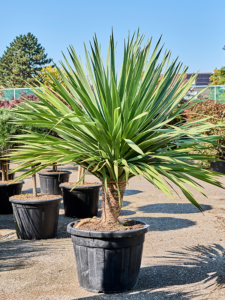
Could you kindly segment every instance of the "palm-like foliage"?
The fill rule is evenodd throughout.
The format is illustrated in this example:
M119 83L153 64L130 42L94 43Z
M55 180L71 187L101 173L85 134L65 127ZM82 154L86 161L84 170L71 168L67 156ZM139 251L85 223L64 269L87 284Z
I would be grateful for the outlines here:
M184 80L187 69L175 60L170 63L170 51L162 52L163 47L160 48L160 40L150 53L151 39L146 45L142 46L144 37L138 34L124 42L124 56L120 73L116 73L115 46L113 34L111 34L105 68L101 57L100 46L95 36L89 54L85 46L86 64L86 72L73 47L69 47L69 53L72 63L70 64L64 55L65 63L61 62L63 72L58 68L60 74L66 88L53 76L49 74L51 89L42 86L42 92L35 90L40 102L27 102L27 110L17 110L18 119L15 123L31 124L42 127L46 127L56 132L60 138L31 132L16 137L24 144L10 154L20 165L14 171L21 170L26 167L32 166L36 167L20 176L20 180L54 162L65 163L75 162L80 165L103 181L107 193L107 183L114 181L118 188L118 182L127 181L134 176L142 176L159 189L172 198L173 183L179 187L187 198L196 206L201 209L186 185L188 185L204 193L196 179L218 186L222 185L214 178L216 174L210 171L201 169L192 160L216 159L210 156L191 154L200 144L205 142L214 143L219 137L205 136L203 133L215 126L203 120L195 123L170 125L175 118L184 111L186 105L181 105L176 111L175 109L189 89L194 78L188 81ZM59 100L57 93L72 109ZM159 62L160 54L163 58Z

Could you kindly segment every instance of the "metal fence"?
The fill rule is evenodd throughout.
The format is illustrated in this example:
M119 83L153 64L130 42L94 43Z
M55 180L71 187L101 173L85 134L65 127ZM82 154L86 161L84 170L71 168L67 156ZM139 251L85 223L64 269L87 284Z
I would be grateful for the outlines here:
M14 89L1 89L2 93L2 94L0 98L3 100L12 101L13 99L17 99L22 96L24 96L30 94L34 94L33 90L29 88L16 88Z
M196 95L195 99L202 99L202 100L206 99L210 99L215 101L216 102L225 103L225 85L211 85L209 86L192 86L190 90L184 98L185 99L187 100L195 96ZM197 96L198 93L203 90L203 92L199 95Z
M213 100L217 102L225 103L225 85L213 85L209 86L192 86L190 90L184 98L185 99L187 100L193 97L196 99L200 99L204 100L205 99L209 99ZM33 90L29 88L16 88L14 89L2 89L2 97L1 95L2 100L6 100L11 101L14 99L18 99L22 94L22 96L30 94L34 94ZM197 96L198 93L203 90L204 90L201 94Z

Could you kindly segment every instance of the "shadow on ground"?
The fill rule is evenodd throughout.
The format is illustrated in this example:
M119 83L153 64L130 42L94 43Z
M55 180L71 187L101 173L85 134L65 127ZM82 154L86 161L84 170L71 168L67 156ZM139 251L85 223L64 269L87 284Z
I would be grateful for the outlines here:
M18 240L6 241L5 243L0 241L0 272L16 270L29 268L35 265L35 260L40 256L49 255L49 252L53 253L55 251L65 251L66 245L61 246L63 250L61 250L59 245L54 241L48 240L47 243L40 240Z
M221 245L215 244L211 246L197 246L186 248L179 252L168 252L168 256L162 257L150 257L152 262L159 260L167 263L141 268L138 283L135 289L122 294L102 295L101 294L89 297L77 298L82 300L99 299L149 299L153 300L160 299L189 300L203 296L199 286L204 286L204 298L200 298L205 300L207 295L215 293L220 290L225 291L225 278L224 249ZM187 286L191 284L191 287Z
M196 208L193 204L189 203L159 203L155 204L151 204L139 207L138 206L138 211L149 213L159 213L178 214L182 214L199 213L199 209ZM208 205L202 205L201 203L201 208L202 206L203 210L211 210L212 208L212 206Z
M30 193L33 193L33 189L31 188L29 189L24 190L23 189L22 194ZM37 188L37 193L41 193L41 192L40 188Z
M57 232L57 236L55 237L56 239L69 238L71 237L71 233L70 235L67 231L67 226L68 224L77 220L79 219L73 218L65 217L64 213L63 215L59 215L58 225Z
M192 226L193 226L197 223L195 222L187 219L168 217L135 217L131 218L145 223L149 225L149 231L164 231L175 230L185 228Z
M136 211L132 210L122 209L120 213L120 216L135 215L136 213Z
M144 191L136 190L132 190L126 189L124 193L124 197L125 196L135 195L143 192Z
M13 214L8 214L10 215L0 215L0 230L3 229L10 229L15 230L15 226Z

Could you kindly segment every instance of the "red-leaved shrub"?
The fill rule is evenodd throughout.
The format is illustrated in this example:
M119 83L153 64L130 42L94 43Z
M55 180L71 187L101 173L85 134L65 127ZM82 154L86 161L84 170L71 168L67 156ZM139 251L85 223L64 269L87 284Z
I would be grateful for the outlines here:
M220 123L225 121L225 103L218 103L220 102L215 103L214 100L206 99L207 100L198 102L190 108L185 110L185 118L188 123L204 119L210 117L205 121L216 124ZM199 150L196 152L209 155L213 155L221 157L225 157L225 128L214 127L214 128L204 133L208 136L211 135L218 135L219 137L216 145L211 145L206 143L202 144L203 148L205 147L206 149ZM209 167L209 162L204 165Z

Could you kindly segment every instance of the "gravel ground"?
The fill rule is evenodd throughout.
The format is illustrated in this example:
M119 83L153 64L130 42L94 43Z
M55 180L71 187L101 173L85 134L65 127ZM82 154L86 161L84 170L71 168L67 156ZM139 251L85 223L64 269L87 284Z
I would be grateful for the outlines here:
M13 215L0 215L0 299L9 300L13 299L26 300L67 300L80 299L84 300L119 299L149 299L153 300L160 299L225 299L225 266L224 261L225 249L225 192L221 189L204 184L203 185L208 195L208 199L196 191L195 194L198 201L205 210L203 215L182 196L176 198L178 205L143 179L133 178L124 195L124 205L121 215L145 222L150 225L150 229L146 236L141 267L138 284L135 289L126 293L109 295L89 293L79 287L72 244L69 235L66 231L66 225L73 220L64 217L63 204L61 204L57 238L48 240L30 241L23 241L16 238ZM22 191L31 192L31 179L27 178ZM72 170L71 181L75 181L77 172L75 168L70 165L63 168ZM96 182L96 178L91 175L87 175L86 181ZM220 179L225 184L225 176Z

